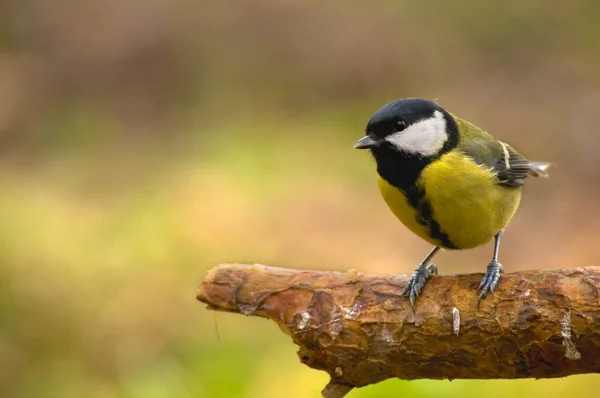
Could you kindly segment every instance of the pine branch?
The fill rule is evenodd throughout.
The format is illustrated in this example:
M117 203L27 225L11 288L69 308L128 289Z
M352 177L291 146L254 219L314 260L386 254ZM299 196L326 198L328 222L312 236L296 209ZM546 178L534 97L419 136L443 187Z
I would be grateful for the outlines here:
M521 272L503 275L496 291L483 300L478 309L476 293L482 274L433 276L416 302L414 314L401 292L408 279L408 275L368 275L352 271L347 273L291 270L257 265L218 265L209 271L198 291L198 298L212 309L268 318L277 322L299 347L299 357L303 363L313 368L328 371L332 381L322 393L325 398L342 398L354 387L360 387L394 377L405 379L478 379L551 378L579 374L600 372L600 267Z

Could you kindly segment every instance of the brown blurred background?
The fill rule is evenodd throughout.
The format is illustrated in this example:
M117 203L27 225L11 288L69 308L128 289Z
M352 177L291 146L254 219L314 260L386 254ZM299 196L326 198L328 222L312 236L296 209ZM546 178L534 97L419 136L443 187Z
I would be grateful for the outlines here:
M259 0L234 2L109 0L105 1L49 0L3 0L0 4L0 328L0 397L317 397L328 377L299 364L292 342L267 321L206 311L195 299L195 290L207 268L220 262L257 262L280 266L385 273L409 273L430 248L394 219L377 192L374 164L367 154L352 149L372 112L391 99L410 96L428 97L508 142L532 159L556 162L550 179L529 181L521 209L506 233L500 257L507 272L531 268L571 267L598 264L600 149L597 116L600 99L600 3L592 0L495 2L461 0L337 2ZM558 380L528 381L389 381L353 392L351 397L424 396L488 397L505 396L594 396L599 377L579 376ZM473 251L443 253L436 259L441 273L483 272L491 254L491 246Z

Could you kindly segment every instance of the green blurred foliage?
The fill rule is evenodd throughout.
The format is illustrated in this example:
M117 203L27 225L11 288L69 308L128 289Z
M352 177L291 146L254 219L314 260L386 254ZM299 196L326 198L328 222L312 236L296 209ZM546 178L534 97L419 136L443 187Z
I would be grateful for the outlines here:
M315 397L326 382L326 375L300 365L290 339L267 321L206 311L193 297L205 270L219 262L257 262L297 268L356 269L365 272L410 272L429 247L406 231L387 211L376 190L372 160L351 148L372 112L392 98L411 96L437 98L442 105L516 146L532 159L556 161L551 180L529 183L522 207L506 235L501 256L507 272L527 268L569 267L593 264L600 254L597 244L600 150L595 114L600 100L600 4L595 1L550 2L539 0L508 2L461 0L342 2L256 0L243 2L146 1L4 0L0 5L0 339L0 397ZM352 392L351 397L413 397L590 396L596 393L597 376L578 376L559 380L479 381L389 381ZM480 272L490 254L490 248L442 254L438 262L441 272Z

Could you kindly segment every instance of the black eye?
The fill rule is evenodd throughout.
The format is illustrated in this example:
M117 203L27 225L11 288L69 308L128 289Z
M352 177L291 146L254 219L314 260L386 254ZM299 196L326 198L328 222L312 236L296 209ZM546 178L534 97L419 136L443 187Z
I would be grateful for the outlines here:
M400 120L396 122L398 129L398 131L400 131L404 130L407 126L407 125L406 121L402 120Z

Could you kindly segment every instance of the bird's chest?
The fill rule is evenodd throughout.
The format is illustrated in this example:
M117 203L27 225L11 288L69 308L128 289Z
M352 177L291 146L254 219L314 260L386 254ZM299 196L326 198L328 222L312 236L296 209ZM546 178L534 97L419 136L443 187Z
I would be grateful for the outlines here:
M462 249L471 248L487 243L500 229L505 227L514 214L519 204L521 189L516 187L506 187L498 185L494 175L483 167L476 165L470 159L451 153L444 156L443 161L434 162L423 169L413 186L398 189L380 178L380 188L382 195L393 212L409 229L422 238L437 246Z

